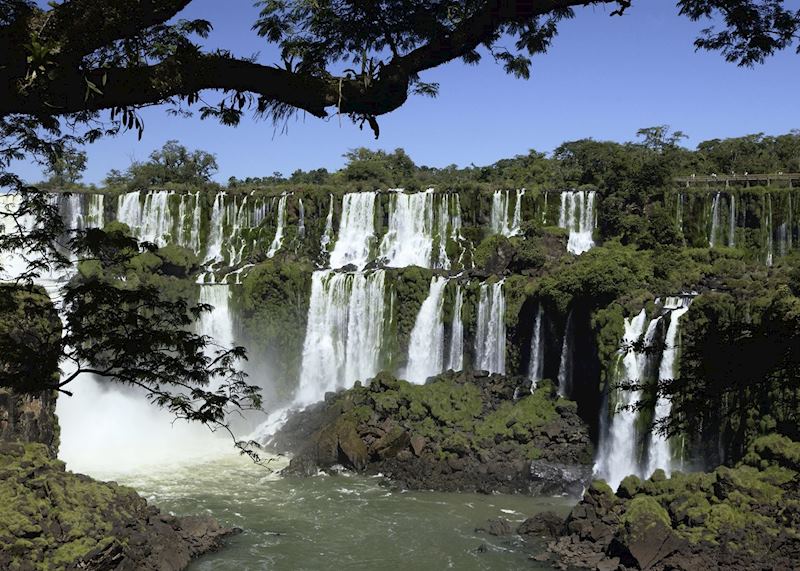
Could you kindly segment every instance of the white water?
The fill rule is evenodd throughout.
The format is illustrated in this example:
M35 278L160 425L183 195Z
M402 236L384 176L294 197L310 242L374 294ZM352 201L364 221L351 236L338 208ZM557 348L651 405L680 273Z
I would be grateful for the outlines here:
M544 358L543 321L543 308L540 302L538 306L533 328L530 353L530 358L528 372L528 377L531 382L531 390L535 389L538 382L542 380L543 376Z
M211 213L210 230L205 258L207 262L213 262L221 259L223 235L223 223L224 203L225 193L223 192L215 195Z
M665 309L670 310L670 319L665 338L658 376L659 381L674 379L677 372L678 356L679 352L677 345L680 318L688 311L692 298L669 298L665 304ZM669 441L660 433L651 430L648 465L645 475L649 476L657 469L663 469L668 477L671 473L672 463ZM659 422L669 417L671 410L671 401L659 394L654 411L654 426Z
M141 192L132 192L118 196L118 203L117 220L126 224L130 227L132 234L140 240L150 242L162 246L167 243L166 236L172 232L173 220L168 207L168 202L171 192L164 191L145 192L143 201Z
M475 366L476 370L483 370L493 373L505 374L505 350L506 346L505 325L505 301L502 287L504 282L500 281L494 284L481 284L476 329L476 355Z
M562 343L558 376L558 391L559 395L570 398L572 391L572 352L571 348L572 334L572 312L570 311L567 317Z
M417 384L422 384L430 377L442 372L444 368L444 332L443 309L445 288L447 284L447 279L440 277L434 277L431 281L429 293L420 309L410 336L408 362L404 378L410 382Z
M460 284L456 284L456 289L454 301L450 343L447 370L462 371L464 364L464 330L462 318L463 298L463 292Z
M451 205L450 194L434 193L433 188L423 192L407 193L398 190L389 195L389 216L387 230L380 243L378 251L378 258L384 260L386 267L400 267L417 266L427 268L450 269L450 262L446 249L448 239L458 240L461 226L460 211L460 204L457 198Z
M343 197L341 218L339 226L338 237L330 256L330 267L339 268L353 263L358 269L363 269L370 259L370 254L375 238L375 204L377 193L373 192L347 193Z
M306 229L305 226L305 211L304 204L302 198L300 198L298 204L298 218L299 216L297 233L300 238L304 238Z
M150 466L169 467L190 459L207 459L231 452L231 441L213 433L203 426L174 420L174 415L147 402L143 392L117 384L111 384L86 373L78 377L66 387L74 396L61 395L57 402L60 431L60 443L59 456L72 470L84 472L101 472L111 467L119 473ZM201 300L218 305L211 316L207 316L197 326L202 333L216 336L218 341L229 345L232 339L231 321L227 301L227 288L201 289ZM37 281L47 289L57 306L59 302L59 282L68 278L71 271L61 276L49 276ZM100 221L99 214L91 213L80 222L76 216L66 221L69 230L74 229L76 223L90 224L92 219ZM74 370L65 365L62 375L67 376ZM0 204L14 200L1 196ZM13 270L21 270L23 266L16 265Z
M728 246L732 248L735 247L736 218L736 198L735 194L731 193L729 195L729 217Z
M384 288L385 272L380 270L369 273L337 273L327 270L314 272L303 353L299 388L295 400L298 405L304 405L321 400L326 392L351 387L356 380L366 381L380 371L384 326L385 292Z
M495 191L493 195L490 224L492 233L501 234L508 237L518 235L521 231L521 208L522 198L525 192L524 188L516 190L516 197L512 219L509 220L510 193L508 190L504 191Z
M718 191L714 196L712 204L711 217L711 228L709 238L709 247L713 248L715 246L717 235L719 231L720 215L720 194Z
M326 218L324 231L321 240L321 252L326 253L333 239L333 220L334 198L333 194L330 195L329 209Z
M269 258L273 257L278 251L282 247L285 223L286 221L286 211L287 195L284 194L279 198L278 203L276 225L276 233L270 245L266 255Z
M598 458L594 471L615 490L625 476L639 473L638 450L635 425L636 413L623 407L630 405L638 400L640 392L617 389L617 409L612 417L608 435L602 438ZM622 366L619 382L640 381L646 362L646 355L637 353L633 346L643 335L647 318L646 311L644 309L632 319L625 319L623 343ZM656 320L652 320L645 335L645 344L655 330Z
M568 251L575 254L581 254L594 247L593 232L595 225L595 191L563 191L561 195L561 202L559 216L559 226L569 230Z

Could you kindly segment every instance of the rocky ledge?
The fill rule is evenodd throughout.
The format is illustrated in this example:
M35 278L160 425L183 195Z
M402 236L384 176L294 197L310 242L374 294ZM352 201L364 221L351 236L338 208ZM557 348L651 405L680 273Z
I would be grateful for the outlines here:
M12 571L31 571L39 569L141 571L176 571L184 569L193 558L220 547L224 538L238 530L221 528L215 520L207 516L181 518L162 513L131 489L112 483L98 482L86 476L66 471L63 463L50 457L48 449L44 444L0 443L0 569Z
M537 514L517 532L536 541L549 537L548 550L535 557L541 561L550 559L556 568L583 568L604 571L651 570L695 571L699 569L737 571L794 570L800 560L800 444L777 434L756 439L742 463L733 468L720 467L710 473L674 474L669 479L659 470L647 482L630 475L621 483L616 493L604 482L594 482L564 522L553 514Z
M278 452L294 456L285 472L297 475L312 475L338 465L357 471L383 474L402 486L411 489L432 489L446 491L517 492L549 494L560 493L580 494L591 478L592 447L586 424L577 416L575 403L558 397L552 384L544 380L532 394L528 380L479 372L448 372L430 379L423 385L414 385L382 373L365 386L358 385L350 390L328 395L324 402L294 414L274 438L270 445Z

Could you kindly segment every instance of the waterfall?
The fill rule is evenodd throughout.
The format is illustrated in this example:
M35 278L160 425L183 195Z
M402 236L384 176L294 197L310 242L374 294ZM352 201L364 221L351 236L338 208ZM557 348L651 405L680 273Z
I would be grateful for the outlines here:
M516 199L512 221L509 223L509 207L510 191L495 191L493 195L490 224L492 233L501 234L508 237L520 234L521 218L521 209L522 197L525 192L524 188L516 190Z
M559 395L570 398L572 391L572 351L571 347L572 327L572 312L570 311L567 317L563 338L560 359L558 375L558 389Z
M305 237L305 213L304 206L302 198L299 198L298 215L299 217L297 233L301 239Z
M677 342L680 318L688 311L691 299L687 297L667 298L664 308L670 310L669 325L667 329L658 375L659 382L674 379L677 372L678 352ZM668 477L671 472L671 457L669 441L660 433L651 430L648 466L645 476L649 476L657 469L663 469ZM659 394L654 411L654 426L668 417L671 411L671 400Z
M460 239L461 224L460 205L459 194L440 194L440 199L438 213L437 229L436 233L438 241L438 258L434 262L433 267L441 269L451 269L451 263L447 251L448 238L457 243Z
M326 218L324 231L321 240L321 250L323 253L328 251L328 248L333 239L333 221L334 199L333 193L330 196L329 209Z
M447 369L457 371L463 370L464 354L464 331L462 318L463 296L462 288L460 284L456 284L456 289L453 310L453 314L449 352L448 363Z
M544 197L544 208L543 206L541 221L543 226L547 226L547 219L548 201L548 197L549 193L547 191L543 191Z
M213 306L213 310L202 314L196 323L196 333L210 337L218 344L227 347L235 345L233 319L229 304L230 296L230 287L225 285L200 285L199 303ZM210 346L208 350L214 350ZM212 352L207 356L213 356Z
M683 233L683 205L684 197L683 193L678 193L676 209L676 220L677 228L679 232Z
M593 234L595 223L595 212L594 208L596 191L563 191L561 195L561 202L559 216L559 227L569 230L568 251L575 254L581 254L594 247Z
M130 227L132 234L140 240L153 243L159 246L164 246L167 242L165 236L170 234L173 227L173 220L168 207L168 201L172 193L168 191L156 191L145 193L143 204L140 192L134 192L121 195L118 199L118 220L126 224Z
M423 192L409 194L399 191L392 193L390 199L388 229L380 244L378 257L384 259L388 267L403 267L410 266L431 267L431 261L434 233L434 192L430 189Z
M537 384L543 377L544 356L543 327L543 308L540 302L538 306L536 315L533 326L528 373L528 377L531 382L531 389L536 388Z
M356 380L365 381L379 372L381 363L381 348L383 344L385 293L385 272L380 270L369 273L338 273L328 270L313 272L311 294L301 368L300 383L296 399L297 404L307 404L321 400L328 391L351 387Z
M225 192L216 193L212 208L210 224L210 230L205 258L207 262L213 262L221 259L223 235L223 222L224 204Z
M504 282L502 280L494 284L481 284L480 289L476 333L475 349L476 355L475 368L493 373L505 374L505 348L506 344L505 331L505 301L502 287Z
M276 232L267 252L266 255L269 259L274 256L282 246L285 222L286 222L286 211L287 195L283 194L279 199L278 203L276 225Z
M340 268L347 265L353 264L361 270L366 265L370 258L370 253L375 236L375 210L376 192L346 193L343 198L341 218L339 226L338 237L330 256L330 264L332 268Z
M410 336L408 362L405 374L405 379L416 384L422 384L430 377L442 372L444 365L444 330L443 311L444 293L447 279L442 277L432 277L429 293L420 309Z
M712 204L711 215L711 228L709 238L709 247L713 248L715 246L717 235L719 230L720 214L719 210L720 194L718 191L714 196Z
M189 242L184 245L197 254L200 254L200 240L199 233L202 214L202 204L200 191L197 191L194 195L194 211L192 216Z
M728 246L732 248L735 247L736 218L736 197L734 193L730 193L729 198L730 203L729 206L729 221L728 242Z
M378 256L389 267L418 266L428 268L449 269L450 261L446 250L448 238L458 240L461 225L459 200L455 200L451 215L451 202L449 194L435 193L431 188L423 192L408 194L397 190L390 195L388 228L380 243ZM438 248L434 251L434 244L438 244Z
M636 411L624 408L638 401L640 392L616 389L617 401L616 410L611 420L610 430L606 436L602 438L598 459L594 470L615 490L626 475L639 473L638 450L635 425ZM644 309L632 319L625 319L622 353L622 368L618 381L623 382L640 382L645 369L646 356L635 351L634 344L645 334L645 345L650 341L655 331L657 319L651 321L645 333L645 325L648 318Z
M772 201L771 196L768 192L766 195L767 206L766 249L767 252L766 257L766 266L773 266L773 224Z

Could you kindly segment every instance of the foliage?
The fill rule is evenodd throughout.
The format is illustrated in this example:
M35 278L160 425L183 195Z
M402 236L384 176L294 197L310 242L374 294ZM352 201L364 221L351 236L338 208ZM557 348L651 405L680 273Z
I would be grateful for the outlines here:
M127 191L140 190L145 190L149 188L162 188L166 185L171 183L188 185L194 187L201 187L209 182L212 175L217 171L218 166L214 155L201 150L190 151L175 140L170 140L165 143L161 149L151 152L149 161L143 162L133 162L124 175L114 170L106 177L106 183L110 186L124 186Z

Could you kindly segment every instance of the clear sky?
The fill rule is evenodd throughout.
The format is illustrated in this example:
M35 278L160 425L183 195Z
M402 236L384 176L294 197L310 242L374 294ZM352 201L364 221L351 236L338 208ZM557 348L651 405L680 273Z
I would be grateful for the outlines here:
M609 17L610 8L600 7L578 9L576 19L563 23L549 53L534 58L531 80L519 80L505 74L489 57L476 67L453 62L425 73L422 80L440 83L440 96L435 99L413 97L397 111L379 118L382 136L376 142L368 129L361 131L345 118L318 119L302 115L288 123L286 132L276 131L271 123L247 118L236 128L222 126L211 120L173 118L158 107L144 110L145 132L141 142L134 132L101 141L88 148L89 162L85 182L99 182L110 168L125 169L132 160L141 160L169 139L217 154L220 169L215 178L222 181L233 175L240 178L322 167L334 170L343 166L342 153L359 146L388 149L403 147L416 163L433 166L487 164L534 149L548 152L564 141L587 137L618 141L631 140L638 128L666 123L689 134L689 147L705 139L755 133L780 134L800 126L800 56L791 51L779 54L755 69L740 68L715 53L695 52L692 41L704 24L678 17L674 2L639 1L621 17ZM250 30L258 12L249 0L194 0L180 17L209 19L215 27L205 44L230 49L237 55L259 54L261 63L277 63L276 51ZM21 173L31 181L40 178L38 168L23 164Z

